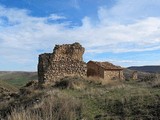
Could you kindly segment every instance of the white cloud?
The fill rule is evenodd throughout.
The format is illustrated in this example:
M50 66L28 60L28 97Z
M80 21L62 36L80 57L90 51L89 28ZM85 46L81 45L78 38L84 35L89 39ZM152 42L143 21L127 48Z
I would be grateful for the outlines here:
M117 5L115 5L109 9L99 9L101 10L100 14L101 12L103 15L99 14L102 18L103 17L105 20L107 18L108 20L113 22L114 21L122 23L129 23L134 22L138 19L143 19L149 17L159 17L159 12L157 11L160 11L160 1L158 0L118 0L116 4ZM106 6L102 7L100 8L106 8L104 7ZM105 18L104 17L104 13L105 14Z
M65 19L65 17L53 14L47 17L34 17L29 15L29 11L12 8L6 8L0 5L0 42L1 42L0 46L1 50L0 53L2 57L8 58L12 61L11 57L12 57L21 63L33 62L35 64L32 60L36 60L40 49L45 49L43 50L50 53L55 44L72 43L76 41L82 43L86 48L86 52L89 53L94 52L92 53L115 52L117 53L122 52L145 51L160 50L160 17L147 17L143 19L137 20L131 23L126 24L122 23L119 23L115 21L110 21L108 17L117 15L116 10L118 11L119 7L119 3L115 9L115 7L110 10L108 10L103 7L100 8L98 12L99 20L95 25L90 17L85 17L82 21L82 26L74 26L74 28L68 27L69 23L68 22L58 23L48 23L47 20L52 19L54 20ZM7 19L4 23L4 17ZM15 52L17 51L24 51L22 52Z
M57 15L58 14L51 14L48 18L48 19L55 20L66 19L66 17Z

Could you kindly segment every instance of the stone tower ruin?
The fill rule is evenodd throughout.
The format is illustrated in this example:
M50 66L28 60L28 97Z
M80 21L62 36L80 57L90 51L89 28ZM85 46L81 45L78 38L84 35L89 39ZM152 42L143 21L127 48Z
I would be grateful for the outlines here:
M132 74L132 78L133 80L137 80L138 78L138 72L136 71L135 70Z
M85 62L83 61L83 57L82 57L84 53L85 49L86 48L82 47L79 43L75 43L71 44L67 44L59 45L55 45L55 47L53 51L53 53L46 53L39 55L38 72L38 79L40 83L43 83L49 81L55 81L65 76L86 76L87 70L87 66Z

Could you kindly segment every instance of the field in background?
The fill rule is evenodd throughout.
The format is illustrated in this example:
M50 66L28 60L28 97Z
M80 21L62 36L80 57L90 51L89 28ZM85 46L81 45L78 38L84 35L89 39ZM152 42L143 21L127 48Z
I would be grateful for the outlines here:
M18 88L13 86L14 85L9 84L4 81L0 80L0 89L3 89L6 91L9 91L14 92L18 91ZM2 90L0 90L0 91L1 91Z
M37 80L38 79L37 74L37 72L8 72L4 71L6 72L1 71L0 74L0 81L6 82L7 83L15 87L19 88L23 86L28 82L32 80Z

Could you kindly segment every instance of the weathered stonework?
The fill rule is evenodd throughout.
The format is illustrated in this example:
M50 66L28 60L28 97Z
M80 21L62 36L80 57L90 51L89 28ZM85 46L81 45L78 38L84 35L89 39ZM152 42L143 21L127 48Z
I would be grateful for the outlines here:
M87 74L88 78L89 76L93 77L97 77L107 80L123 80L124 78L123 72L123 68L119 67L121 66L116 66L111 63L107 62L103 62L89 61L87 64Z
M135 70L132 74L132 78L133 80L137 80L138 78L138 72L136 71Z
M86 76L87 68L87 66L85 62L83 62L83 58L82 56L84 53L85 49L78 43L73 43L75 44L68 44L60 45L56 45L53 51L53 53L46 53L39 55L38 72L39 82L43 83L47 81L54 81L65 76Z

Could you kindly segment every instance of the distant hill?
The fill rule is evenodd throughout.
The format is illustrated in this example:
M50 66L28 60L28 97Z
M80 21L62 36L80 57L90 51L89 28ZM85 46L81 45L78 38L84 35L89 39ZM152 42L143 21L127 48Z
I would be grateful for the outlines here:
M18 72L20 71L17 72L13 71L15 72L7 71L0 71L0 79L1 81L5 81L5 83L7 83L16 87L20 87L24 86L27 82L33 80L37 80L38 79L37 72Z
M128 79L132 78L132 73L133 75L134 70L128 69L124 69L123 72L126 79ZM151 75L151 73L147 72L138 71L137 69L138 78L141 79L145 78L147 76Z
M160 66L133 66L131 67L127 67L129 68L127 69L140 71L144 72L157 73L157 72L160 73Z

